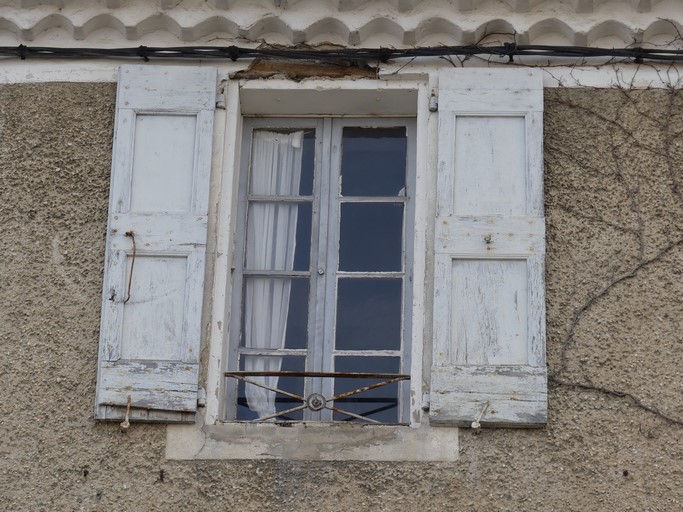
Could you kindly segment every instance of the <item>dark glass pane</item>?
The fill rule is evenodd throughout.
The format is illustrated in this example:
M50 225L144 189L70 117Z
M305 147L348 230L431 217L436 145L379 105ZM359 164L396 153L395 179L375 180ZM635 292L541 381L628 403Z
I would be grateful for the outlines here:
M240 346L251 348L280 348L305 349L307 345L309 279L305 278L271 278L246 276L244 281L241 336ZM283 329L285 334L284 347L280 347Z
M342 278L338 280L337 301L336 332L335 349L340 350L400 350L401 344L402 279L358 279Z
M304 134L302 162L302 168L300 182L299 195L305 196L309 196L313 194L313 187L315 160L315 130L311 129L307 129Z
M265 202L252 202L249 207L245 259L245 268L252 270L297 270L308 271L310 264L310 248L312 207L310 203L298 203L294 204Z
M256 195L275 196L290 195L311 195L313 187L313 176L315 156L315 129L260 129L254 131L252 143L250 186L250 193ZM296 143L289 140L293 134L304 131L304 135L300 145L301 157L301 167L289 175L282 170L290 168L292 163L296 161L298 148L293 147ZM269 156L264 159L265 154Z
M382 128L368 128L346 127L343 131L341 172L342 176L342 196L392 196L405 195L406 155L406 127Z
M252 420L269 415L269 408L266 397L269 396L274 399L275 412L281 412L302 405L303 402L287 396L260 388L255 385L239 381L238 386L237 413L236 420ZM240 371L304 371L305 358L297 356L278 357L266 356L241 356ZM246 379L262 384L275 389L280 389L303 397L304 387L304 377L251 377L247 376ZM303 420L303 411L298 411L284 416L278 416L274 421ZM250 389L250 398L245 392Z
M387 204L369 203L342 203L341 209L339 271L402 271L403 225L403 204L391 203Z
M397 423L399 414L398 399L398 383L393 383L356 394L334 401L334 407L384 423ZM335 372L388 373L397 374L400 370L400 359L396 357L335 357ZM376 384L388 379L376 378L370 379L348 378L336 378L335 383L335 395ZM332 418L336 421L363 422L361 420L335 411Z

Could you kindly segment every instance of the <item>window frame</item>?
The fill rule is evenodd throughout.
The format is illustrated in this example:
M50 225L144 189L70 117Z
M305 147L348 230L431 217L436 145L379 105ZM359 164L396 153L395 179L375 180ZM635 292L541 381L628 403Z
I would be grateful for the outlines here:
M204 421L206 425L221 424L226 415L225 403L220 394L227 358L233 357L228 339L231 322L232 285L236 239L240 168L243 156L241 146L244 117L309 117L313 116L411 118L415 119L415 163L413 223L414 228L404 242L411 245L413 257L411 291L412 311L408 320L410 327L410 391L406 405L409 411L408 428L417 428L426 424L423 370L431 365L431 324L425 321L425 311L431 302L426 258L429 253L432 228L433 203L436 162L436 146L434 140L437 118L427 109L430 93L436 86L428 75L413 76L406 79L376 80L309 80L299 83L283 80L228 81L225 85L225 109L217 112L214 169L211 203L217 213L209 227L215 256L206 272L214 284L205 291L205 304L210 304L210 311L205 311L209 351L206 373L207 395ZM262 114L264 109L272 109L271 115Z
M306 371L335 372L334 360L339 356L378 357L400 357L399 374L409 374L411 366L412 319L413 247L416 160L416 117L378 117L333 115L308 117L243 117L235 244L232 273L231 316L241 320L230 324L228 371L240 370L240 361L245 351L240 342L244 277L254 273L243 268L246 239L248 209L250 202L249 184L253 135L256 130L288 130L315 129L313 189L309 201L302 195L302 201L312 205L311 248L311 261L307 270L310 281L307 334L309 343L305 349L283 349L282 355L306 356ZM386 278L401 279L400 344L399 349L385 350L343 350L334 348L336 316L336 291L340 277L352 277L359 272L344 272L338 268L341 212L342 203L401 203L403 207L402 223L401 270L388 272ZM392 196L343 196L339 187L341 183L341 150L343 131L346 127L374 128L405 127L406 142L405 194L392 201ZM227 378L223 384L224 415L220 421L236 421L237 382ZM398 400L397 423L408 424L410 417L410 381L398 383ZM306 378L304 397L313 392L333 397L336 383L335 379ZM316 414L304 409L304 421L333 421L331 411L325 410ZM375 278L382 278L383 271L361 272ZM323 269L323 274L315 272L315 268Z

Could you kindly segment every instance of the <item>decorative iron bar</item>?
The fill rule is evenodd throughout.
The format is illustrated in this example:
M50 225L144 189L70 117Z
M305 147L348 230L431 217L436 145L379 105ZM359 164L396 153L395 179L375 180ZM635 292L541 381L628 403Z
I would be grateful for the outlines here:
M357 419L367 422L381 424L380 421L342 409L333 405L334 402L394 383L410 379L410 375L385 373L333 372L308 372L286 371L234 371L223 373L227 377L234 378L248 384L254 385L272 392L286 396L295 401L301 401L301 405L263 417L251 420L253 422L263 422L307 409L316 412L326 409ZM248 377L268 377L270 376L284 377L323 378L345 378L368 379L381 379L381 381L373 384L335 395L327 398L318 393L312 393L306 398L284 390L268 386L250 379Z

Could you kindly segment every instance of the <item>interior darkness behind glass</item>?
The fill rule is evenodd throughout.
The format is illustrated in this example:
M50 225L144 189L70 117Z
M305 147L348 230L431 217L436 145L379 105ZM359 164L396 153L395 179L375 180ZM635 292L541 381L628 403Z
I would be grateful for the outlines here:
M406 127L375 128L345 127L343 131L342 150L342 187L341 191L343 196L400 196L405 188L406 150L407 146Z

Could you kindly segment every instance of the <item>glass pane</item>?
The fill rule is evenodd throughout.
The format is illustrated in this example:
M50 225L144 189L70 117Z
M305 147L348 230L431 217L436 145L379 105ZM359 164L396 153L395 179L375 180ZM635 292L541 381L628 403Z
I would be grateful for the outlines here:
M338 280L337 301L336 334L335 346L337 350L400 350L401 343L402 279L356 279L342 278Z
M398 383L394 383L352 395L346 398L335 400L333 405L337 408L346 411L385 423L397 423L399 410L398 405ZM396 357L335 357L335 372L389 373L396 374L400 372L400 359ZM380 378L370 379L346 378L336 378L334 391L335 396L344 393L379 383L387 379ZM360 419L335 411L333 415L333 421L363 422Z
M311 218L312 208L310 203L276 203L254 202L249 205L247 228L247 236L245 260L245 268L252 270L282 270L287 271L296 270L309 271L310 261Z
M315 145L315 130L254 130L253 135L250 168L250 193L254 195L279 196L311 195L313 186L314 153Z
M267 390L256 385L239 381L238 386L237 412L236 420L252 420L303 405L302 401L276 392ZM297 356L278 357L270 356L241 356L240 371L293 371L304 372L305 358ZM274 389L279 389L303 397L304 393L304 377L288 377L270 376L266 377L246 376L245 378L251 381L262 384ZM303 420L303 411L297 411L283 416L276 417L274 421Z
M347 127L343 129L342 152L342 196L394 196L405 195L406 155L406 127L380 128L369 128Z
M299 195L305 196L309 196L313 194L313 185L315 161L315 130L311 129L307 129L304 133L303 147L302 166L301 177L300 182Z
M387 204L369 203L342 203L341 209L339 271L402 271L403 225L403 204L391 203Z
M309 278L271 278L246 276L244 285L242 323L240 346L261 349L274 349L283 348L302 349L307 347L308 308Z

